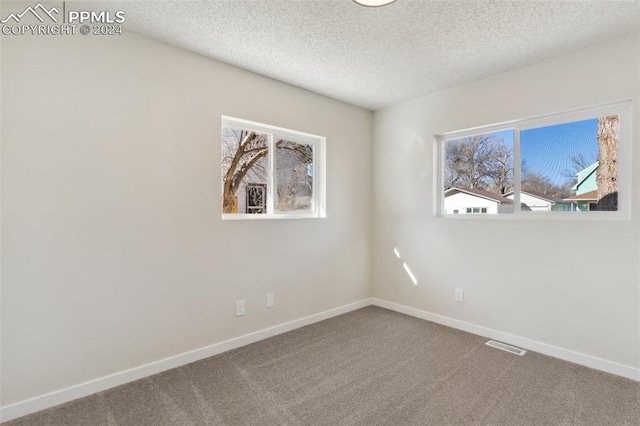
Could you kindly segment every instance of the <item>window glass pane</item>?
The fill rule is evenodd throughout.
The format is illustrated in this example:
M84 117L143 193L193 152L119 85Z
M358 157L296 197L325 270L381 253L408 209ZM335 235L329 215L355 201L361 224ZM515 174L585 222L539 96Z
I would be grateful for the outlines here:
M453 214L454 210L467 214L481 213L494 214L513 213L513 199L507 196L513 192L513 130L500 131L444 141L444 193L443 208L445 214Z
M276 187L275 212L309 211L313 209L313 189L314 164L313 159L314 155L313 146L279 138L276 143L275 156L275 169Z
M267 214L267 195L269 175L268 134L232 127L222 127L222 154L223 214L239 213L260 214Z
M523 205L523 211L585 211L600 210L613 211L617 210L618 187L618 176L617 163L619 116L607 116L520 131L521 157L521 201Z

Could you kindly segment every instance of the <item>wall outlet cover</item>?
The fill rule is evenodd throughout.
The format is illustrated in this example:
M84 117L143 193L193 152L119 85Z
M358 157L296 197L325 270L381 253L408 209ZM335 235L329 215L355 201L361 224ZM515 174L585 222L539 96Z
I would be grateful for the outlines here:
M243 300L238 300L240 301L236 301L236 316L241 316L245 315L245 301Z
M275 305L275 294L273 293L270 293L266 294L266 306L267 308L271 307Z

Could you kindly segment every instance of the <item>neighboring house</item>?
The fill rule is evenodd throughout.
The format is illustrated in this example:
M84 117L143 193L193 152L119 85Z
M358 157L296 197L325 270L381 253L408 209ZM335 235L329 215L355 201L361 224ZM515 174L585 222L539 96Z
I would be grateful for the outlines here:
M266 177L268 166L268 158L261 158L253 168L258 172L250 171L247 175L235 194L236 198L237 213L258 214L263 214L267 212L267 187L268 181Z
M597 205L598 198L597 197L597 189L578 195L573 195L565 199L564 201L570 203L572 211L586 211L595 210Z
M275 184L276 190L273 195L275 196L274 205L276 211L285 211L308 210L312 208L313 182L313 163L298 149L284 149L278 148L275 153L276 169ZM268 160L266 157L259 160L254 167L256 171L249 172L247 176L236 192L237 213L258 214L267 213L268 179L267 181Z
M538 192L530 191L521 191L520 196L521 204L528 206L531 211L566 211L571 210L571 203L566 202L562 199ZM508 198L513 200L514 196L513 190L505 194L504 197Z
M474 189L465 189L453 187L444 192L444 208L446 214L488 214L509 213L513 213L513 200L501 196L497 194L482 190Z
M595 210L598 201L597 194L597 178L598 162L596 162L577 173L577 182L572 188L572 196L564 199L564 201L570 203L572 211L584 211Z
M312 208L313 186L313 162L312 157L313 147L295 142L286 141L289 145L288 149L283 147L276 149L276 174L275 178L276 188L275 194L276 198L275 202L277 211L293 211L308 210Z
M598 189L597 182L597 176L598 162L596 162L582 170L577 173L577 182L572 188L572 194L579 195L587 193Z

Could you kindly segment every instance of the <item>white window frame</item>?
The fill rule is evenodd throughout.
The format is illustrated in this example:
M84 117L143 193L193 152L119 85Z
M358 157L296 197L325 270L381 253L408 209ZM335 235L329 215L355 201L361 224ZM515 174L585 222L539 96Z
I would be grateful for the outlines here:
M326 218L326 138L324 137L284 128L223 115L221 117L220 148L222 144L222 128L231 127L267 134L268 138L268 152L269 174L267 184L267 214L230 213L221 213L222 220L252 220L275 219ZM275 212L275 169L276 165L275 156L275 143L276 139L284 139L313 146L313 178L312 209L300 212ZM222 202L224 182L221 180L219 203L220 207Z
M617 102L529 118L516 120L444 133L434 136L434 216L459 220L598 220L630 220L632 195L631 190L631 148L633 144L632 123L632 100L626 100ZM591 211L587 212L567 211L522 211L520 197L521 189L521 176L520 131L584 120L616 114L620 118L618 154L618 211ZM447 214L444 210L444 178L445 142L449 140L502 131L513 130L514 178L514 212L506 214L486 214L482 215L472 214Z

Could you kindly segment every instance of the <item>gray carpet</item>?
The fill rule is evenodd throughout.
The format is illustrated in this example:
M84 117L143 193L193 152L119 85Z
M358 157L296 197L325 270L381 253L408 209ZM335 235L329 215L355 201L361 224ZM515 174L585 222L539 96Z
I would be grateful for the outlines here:
M485 346L486 339L376 307L368 307L213 357L12 421L8 425L382 425L640 425L640 383L530 352L522 357Z

